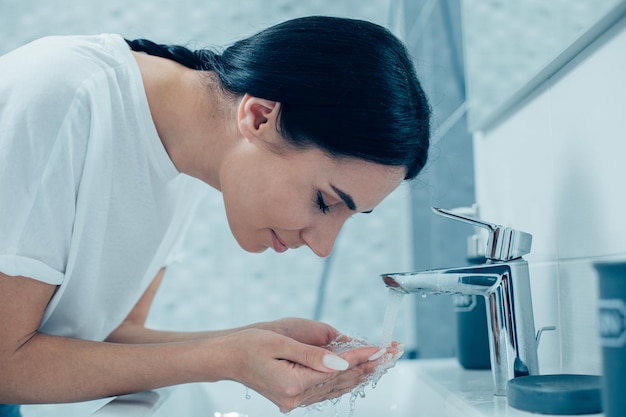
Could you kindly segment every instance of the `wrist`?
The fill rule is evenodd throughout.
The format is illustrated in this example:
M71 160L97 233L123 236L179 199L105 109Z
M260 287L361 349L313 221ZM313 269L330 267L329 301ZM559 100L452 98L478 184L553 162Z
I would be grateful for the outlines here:
M183 354L182 360L183 364L182 368L187 376L188 382L214 382L222 380L230 380L234 379L231 364L235 363L232 346L229 349L231 335L224 335L224 336L188 342L189 347Z

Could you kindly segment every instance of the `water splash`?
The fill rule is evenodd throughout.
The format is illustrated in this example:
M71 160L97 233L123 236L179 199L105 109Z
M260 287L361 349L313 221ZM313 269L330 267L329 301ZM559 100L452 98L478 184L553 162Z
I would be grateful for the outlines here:
M388 353L383 353L375 370L360 384L351 391L349 402L349 412L348 417L353 417L356 407L357 398L363 398L366 396L365 389L371 385L372 389L375 389L379 381L388 369L392 368L403 353L402 349L398 345L396 354ZM384 350L392 345L393 332L398 313L404 294L400 292L390 289L388 294L386 311L383 323L383 328L380 346ZM338 354L358 348L363 347L371 347L373 344L362 338L340 335L326 347L336 354ZM333 412L332 417L339 417L338 405L342 397L331 400L327 400L313 405L306 406L306 412L305 417L311 413L317 411L325 411L330 407Z
M361 383L352 390L350 394L349 405L349 412L347 417L353 417L356 407L357 400L366 396L366 388L371 385L374 389L384 374L391 368L392 368L404 352L399 348L396 354L386 353L381 356L380 361L375 370ZM335 353L340 353L363 347L369 347L374 346L365 339L357 338L351 338L341 334L339 337L329 344L328 348ZM326 410L329 405L333 410L333 417L339 417L338 405L342 397L333 400L329 400L306 407L308 411L319 411ZM393 319L390 318L389 326L393 329L393 325L395 321L395 315L392 313ZM391 345L391 341L386 345L380 345L383 347L387 347Z

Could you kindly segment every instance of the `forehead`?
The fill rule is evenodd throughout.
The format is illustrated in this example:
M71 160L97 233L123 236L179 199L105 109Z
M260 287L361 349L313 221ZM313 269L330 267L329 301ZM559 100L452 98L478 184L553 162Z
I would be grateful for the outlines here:
M339 184L349 183L356 187L361 187L365 189L379 190L380 192L387 193L392 191L404 180L405 172L405 168L401 167L385 166L380 164L353 158L336 161L336 170L332 173L337 173L339 176L333 179Z

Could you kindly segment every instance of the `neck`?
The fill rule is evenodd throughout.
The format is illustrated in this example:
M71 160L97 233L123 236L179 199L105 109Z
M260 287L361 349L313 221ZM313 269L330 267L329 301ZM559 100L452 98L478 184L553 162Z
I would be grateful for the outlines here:
M135 53L141 72L152 116L160 138L169 156L179 171L202 180L215 188L220 190L219 170L230 145L236 142L238 133L235 116L236 104L222 93L213 74L189 69L173 61L148 55Z

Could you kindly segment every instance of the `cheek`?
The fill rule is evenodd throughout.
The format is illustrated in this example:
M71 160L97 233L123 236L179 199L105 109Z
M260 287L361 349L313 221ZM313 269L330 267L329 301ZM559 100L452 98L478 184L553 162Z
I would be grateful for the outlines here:
M312 216L318 212L314 202L313 187L303 174L300 166L297 170L277 160L267 161L266 159L264 164L252 163L256 161L247 161L246 169L228 171L221 181L223 197L230 226L233 233L247 234L260 229L300 229L307 226Z
M261 205L259 210L264 212L260 220L266 222L265 226L277 229L295 230L305 227L308 219L312 210L312 206L310 200L289 188L289 184L283 183L273 183L274 187L270 187L258 196L258 201Z
M272 220L280 215L277 210L285 205L281 195L275 193L276 187L259 173L259 175L250 175L247 171L224 179L222 183L222 191L227 217L233 233L249 233L253 230L271 227Z
M259 211L256 202L255 188L248 186L249 182L244 173L240 175L233 174L222 178L221 185L222 194L226 215L231 231L239 243L246 248L242 239L249 239L247 236L250 232L252 225L256 222L255 213Z

